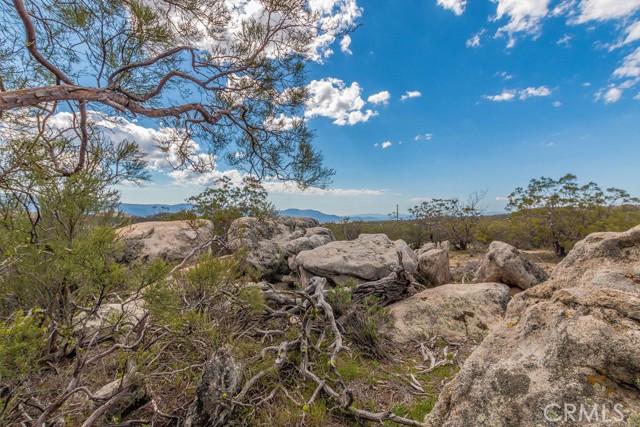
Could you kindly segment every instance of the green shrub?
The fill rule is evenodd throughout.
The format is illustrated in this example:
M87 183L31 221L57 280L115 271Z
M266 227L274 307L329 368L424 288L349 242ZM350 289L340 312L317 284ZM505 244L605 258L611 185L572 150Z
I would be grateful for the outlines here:
M25 315L21 310L15 313L12 321L4 322L0 323L0 381L12 380L22 375L26 375L38 370L38 364L43 352L44 346L46 342L46 327L43 322L42 316L36 315Z

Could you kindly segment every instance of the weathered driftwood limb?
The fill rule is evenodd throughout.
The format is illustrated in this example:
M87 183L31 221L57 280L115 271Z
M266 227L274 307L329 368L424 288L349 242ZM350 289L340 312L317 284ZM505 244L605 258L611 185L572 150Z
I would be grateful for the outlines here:
M323 278L313 277L308 287L295 293L299 298L295 298L300 318L300 332L297 338L291 341L284 341L277 345L263 348L261 355L264 359L270 351L277 355L273 365L253 376L233 398L233 404L242 405L250 389L260 381L263 377L274 369L281 369L288 360L289 352L299 351L299 362L295 367L304 378L316 384L314 391L309 398L302 402L298 402L283 385L273 390L261 401L272 399L279 390L298 405L309 407L322 395L336 403L335 409L345 412L358 419L379 422L390 421L409 426L421 426L423 422L400 417L389 411L376 413L353 407L354 400L352 391L346 385L336 367L337 359L340 353L351 351L345 345L341 326L336 318L332 307L325 299L327 280ZM328 351L329 360L328 365L330 375L319 374L314 371L317 367L312 355ZM283 310L273 310L272 316L279 317ZM300 415L304 422L305 412ZM279 298L272 298L271 301L276 302ZM328 340L328 345L320 345ZM286 298L288 304L291 298Z
M387 276L381 279L375 281L363 283L357 286L353 292L353 298L355 302L362 301L364 298L372 296L377 298L379 305L384 306L388 305L394 302L402 300L416 293L420 289L424 287L416 282L413 276L405 269L402 258L402 253L398 250L398 265L391 268L391 273Z

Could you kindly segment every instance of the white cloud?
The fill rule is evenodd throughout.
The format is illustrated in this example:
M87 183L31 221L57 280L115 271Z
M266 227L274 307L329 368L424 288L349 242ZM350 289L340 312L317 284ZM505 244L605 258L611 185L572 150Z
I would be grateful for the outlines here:
M383 142L381 146L383 150L384 149L385 149L392 146L393 145L392 142L388 141L384 141L386 142Z
M512 101L515 97L516 96L515 91L510 90L506 90L501 93L496 95L485 95L484 98L494 102L499 102Z
M352 55L352 51L350 50L351 38L347 33L342 39L340 42L341 51L345 53L345 54Z
M510 74L505 71L500 71L502 72L496 72L494 75L494 76L502 78L504 80L509 80L513 79L513 75Z
M584 23L592 20L605 21L603 20L617 19L629 16L639 9L640 9L640 0L582 0L579 6L580 14L575 22L580 23Z
M636 50L624 58L622 65L614 71L613 76L620 78L640 78L640 46Z
M298 125L302 120L302 118L296 116L290 117L286 116L281 112L280 115L276 117L272 117L265 121L265 125L270 129L279 130L288 130L292 129Z
M216 48L227 49L238 39L238 35L245 31L246 25L254 22L283 27L282 33L304 33L312 38L309 47L305 52L294 52L305 55L314 61L321 62L333 53L332 46L339 34L354 27L358 18L362 15L362 9L357 4L357 0L308 0L306 11L293 15L285 15L275 12L268 13L262 0L223 0L223 4L229 12L229 19L223 32L217 34L213 37L209 35L207 26L202 22L187 22L199 32L198 47L207 50ZM276 50L276 43L267 44L265 51L269 56L287 55L293 53L282 46ZM185 17L179 14L170 12L170 18L175 26L185 26Z
M621 99L623 92L622 90L616 87L612 87L607 90L600 92L596 95L596 100L602 99L605 104L609 104L618 102Z
M415 136L414 140L417 141L423 140L427 140L427 141L432 139L434 135L431 133L424 133L426 134L422 134Z
M303 190L298 187L295 183L286 181L266 181L261 184L269 193L292 194L303 196L333 196L344 197L367 196L379 196L384 194L387 191L383 189L345 189L341 188L323 189L315 187L311 187Z
M571 13L571 9L576 5L577 0L565 0L555 6L551 12L551 16L555 17L566 14L567 13Z
M355 82L348 86L341 80L334 78L326 78L321 80L313 80L307 87L310 93L310 97L306 105L305 118L311 118L320 116L334 119L333 123L340 126L347 125L352 125L363 122L367 122L370 118L376 116L378 113L369 109L362 111L366 103L361 96L361 88L359 84Z
M581 85L585 87L590 87L591 85L591 83L589 82L585 82Z
M477 33L470 38L466 40L466 46L470 48L481 47L481 33Z
M367 98L367 101L373 104L388 104L389 101L391 96L390 92L386 91L382 91L380 92L372 95Z
M557 108L557 107L561 107L563 105L562 102L558 101L554 101L552 104L553 106Z
M606 44L603 46L608 47L609 51L614 51L614 50L634 42L640 40L640 21L636 21L628 26L625 30L623 35L620 36L617 42L608 45Z
M564 36L559 39L556 43L559 45L561 45L567 47L571 47L571 41L573 37L573 36L569 34L565 34Z
M491 101L498 102L506 102L514 100L516 96L521 100L525 100L531 97L545 97L552 94L552 90L545 86L541 86L539 87L528 87L524 89L507 89L500 93L496 95L485 95L484 98Z
M405 101L412 98L417 98L422 96L421 92L417 91L408 91L403 95L401 97L401 101Z
M320 35L316 39L312 47L312 58L321 63L323 58L330 56L333 52L330 47L334 43L336 31L338 32L352 28L355 24L356 20L362 15L362 8L357 5L357 0L309 0L308 3L310 12L319 14L317 27L320 31ZM341 41L341 48L344 41L344 37ZM235 1L248 1L246 0L232 0Z
M625 41L624 39L623 44L627 44L640 40L640 20L639 20L628 26L626 30L625 31L627 35L626 36Z
M530 97L544 97L549 96L553 93L548 87L544 86L538 87L529 87L525 89L520 91L520 95L519 96L521 100L525 100Z
M468 0L437 0L437 4L444 8L452 11L457 15L461 15L464 11L467 1Z
M226 177L230 178L232 183L236 185L240 184L242 180L243 174L236 170L223 171L215 170L204 172L199 172L189 169L181 169L168 172L167 175L173 179L175 184L179 186L191 187L194 186L214 186L222 177Z
M505 196L498 196L494 199L497 201L509 201L509 197Z
M504 17L509 17L510 21L505 25L498 29L497 35L500 35L505 32L509 37L508 47L513 47L515 44L515 34L521 32L532 34L536 37L540 31L540 22L549 12L548 7L550 0L497 0L498 5L497 8L496 20L500 20Z

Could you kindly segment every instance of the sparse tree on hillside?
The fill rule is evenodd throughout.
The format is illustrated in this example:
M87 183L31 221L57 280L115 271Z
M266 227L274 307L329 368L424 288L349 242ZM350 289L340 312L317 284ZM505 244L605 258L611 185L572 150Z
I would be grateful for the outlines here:
M474 233L481 215L482 210L479 205L486 195L486 191L472 193L466 201L461 201L457 198L449 199L433 199L409 209L409 212L418 220L422 222L433 240L433 235L436 233L442 234L445 239L449 240L455 249L466 250L474 238Z
M531 230L536 229L541 235L543 240L552 246L557 255L564 255L568 246L581 239L591 232L606 228L603 224L611 213L614 206L618 203L637 203L638 199L630 196L626 191L616 188L601 189L596 183L592 182L582 185L578 184L576 175L568 174L556 180L546 177L531 180L526 188L518 187L509 197L509 202L506 209L514 212L514 220L522 222Z
M176 167L203 169L213 164L213 158L198 150L198 145L207 147L211 153L227 153L230 164L241 166L256 176L295 180L302 186L326 184L332 172L321 165L322 157L310 144L311 134L300 117L306 97L304 64L309 58L321 56L323 47L337 35L350 30L349 25L331 17L333 12L303 0L280 1L258 0L251 8L223 0L146 2L123 0L108 1L13 0L0 3L0 116L6 124L27 115L29 126L36 128L37 140L61 175L68 176L85 168L91 138L89 128L95 115L108 120L114 116L145 119L174 130L166 140L158 141ZM40 136L55 129L54 119L61 111L72 116L67 135L74 134L73 143L66 146L65 165L53 162L63 148L42 141Z
M235 185L227 175L219 179L215 187L208 188L203 193L185 200L193 205L193 208L198 215L213 222L215 233L224 240L232 222L240 217L249 216L262 218L277 215L277 208L267 200L267 192L255 177L248 175L243 178L241 185Z

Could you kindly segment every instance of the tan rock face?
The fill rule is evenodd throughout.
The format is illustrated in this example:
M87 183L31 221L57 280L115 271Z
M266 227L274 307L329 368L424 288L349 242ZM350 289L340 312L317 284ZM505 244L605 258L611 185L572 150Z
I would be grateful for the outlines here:
M179 262L189 255L192 251L210 241L213 236L212 225L209 221L201 220L194 221L155 221L138 223L119 229L118 234L126 243L124 262L141 262L145 263L159 258L167 262Z
M234 250L245 249L249 251L247 261L267 278L271 278L277 275L285 275L290 272L289 260L302 251L313 249L335 240L333 233L329 229L318 226L318 222L311 218L298 218L283 216L261 219L248 217L239 219L233 222L228 233L229 246Z
M392 304L389 308L394 319L395 339L399 342L405 342L411 339L428 339L436 335L441 336L448 340L459 342L470 338L474 340L481 340L493 329L501 323L510 297L508 286L498 283L481 283L477 284L450 284L425 290L405 300Z
M547 273L541 268L525 258L515 247L502 242L494 241L489 247L482 264L476 272L476 282L498 282L517 287L521 289L528 289L545 281L548 277Z
M291 267L298 270L304 283L312 276L318 276L329 279L335 284L339 284L351 279L361 282L378 280L391 274L391 268L398 265L398 252L402 253L402 261L405 268L411 275L417 271L417 259L410 247L403 240L391 241L385 234L362 234L357 239L350 241L334 241L314 249L300 252L292 261Z
M596 233L579 242L560 264L549 280L515 296L509 304L504 323L490 334L467 360L461 372L445 387L433 411L426 419L426 426L534 426L635 425L640 419L640 226L623 233ZM586 420L585 414L598 414L598 419ZM624 413L622 418L615 410Z
M444 249L430 249L420 253L417 257L418 265L418 273L425 283L433 286L437 286L449 283L453 280L450 271L448 251Z

